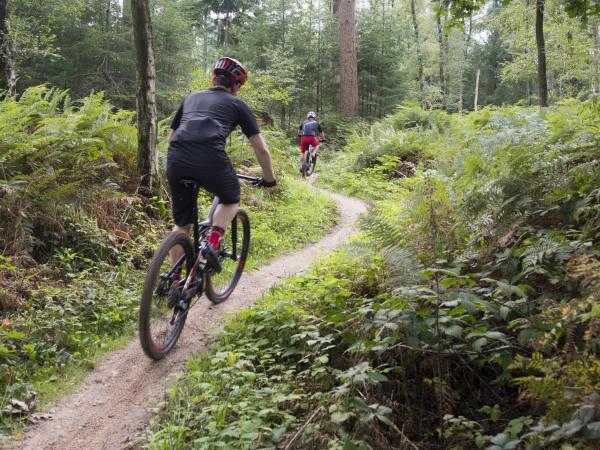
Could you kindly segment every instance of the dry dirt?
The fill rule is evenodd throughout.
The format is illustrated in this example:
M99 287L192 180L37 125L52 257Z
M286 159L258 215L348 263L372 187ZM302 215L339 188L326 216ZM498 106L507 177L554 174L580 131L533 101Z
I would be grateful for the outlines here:
M221 323L224 316L249 306L262 297L269 288L280 280L307 268L316 258L328 252L346 240L354 231L355 220L367 207L360 201L327 192L336 201L341 214L340 222L333 231L317 243L274 260L268 265L244 274L237 289L227 302L214 306L203 297L192 309L183 333L175 350L166 358L158 362L151 361L142 352L137 337L131 340L126 347L105 356L80 386L77 392L57 402L50 410L50 418L26 429L23 440L17 448L33 450L46 449L60 450L73 449L126 449L135 447L143 436L150 419L152 410L163 396L165 389L184 368L184 363L192 354L205 351L207 338Z

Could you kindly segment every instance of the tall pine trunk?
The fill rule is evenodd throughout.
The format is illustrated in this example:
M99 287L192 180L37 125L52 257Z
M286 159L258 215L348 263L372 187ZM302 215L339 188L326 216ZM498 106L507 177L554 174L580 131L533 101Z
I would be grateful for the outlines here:
M548 91L547 82L546 59L545 44L543 27L544 19L544 0L536 0L536 15L535 30L538 61L538 74L539 96L539 104L541 108L548 106Z
M595 46L594 51L595 69L595 81L594 92L599 93L600 91L600 18L596 18L596 22L593 27L594 39Z
M8 0L0 0L0 62L1 68L5 81L5 88L9 96L14 95L16 88L16 73L12 43L10 39L10 27L8 21L9 17L8 4Z
M148 188L149 192L153 192L158 184L157 121L157 116L155 92L155 67L151 21L149 5L149 0L131 0L132 16L137 75L137 90L136 94L137 104L138 148L138 170L141 185Z
M343 117L352 119L357 116L358 101L357 64L357 54L355 8L355 0L339 0L338 16L340 32L340 111Z
M480 69L478 68L476 72L476 82L475 86L474 105L474 111L478 111L478 107L479 89L480 73Z
M443 5L441 0L439 2L439 10L437 15L436 13L436 21L438 37L439 49L440 52L438 62L439 76L440 90L443 97L443 102L444 106L447 106L447 77L444 69L446 65L446 56L447 46L445 42L447 38L441 18L441 13Z
M463 57L463 62L460 67L459 72L459 112L462 113L464 105L464 86L465 82L464 77L464 70L467 65L468 53L472 32L472 18L470 15L469 20L469 25L468 32L465 38L464 44Z
M417 58L418 68L418 75L419 89L422 94L424 90L424 69L423 54L421 46L420 36L416 12L416 0L411 0L410 3L414 37L415 38Z

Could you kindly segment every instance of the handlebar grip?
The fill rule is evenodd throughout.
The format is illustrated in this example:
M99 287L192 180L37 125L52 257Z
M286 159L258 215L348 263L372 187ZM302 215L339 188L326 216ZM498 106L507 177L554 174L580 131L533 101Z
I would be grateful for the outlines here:
M254 177L242 174L236 174L238 178L246 181L255 182L256 182L262 179L259 177Z

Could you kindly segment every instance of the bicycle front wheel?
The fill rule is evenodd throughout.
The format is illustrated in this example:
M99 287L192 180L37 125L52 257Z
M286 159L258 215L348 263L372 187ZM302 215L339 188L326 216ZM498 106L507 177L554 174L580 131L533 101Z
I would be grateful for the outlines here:
M239 210L222 240L218 252L222 268L221 272L214 274L207 273L205 276L205 291L209 300L214 303L220 303L226 300L232 293L240 279L245 265L248 254L250 242L250 225L248 216L243 210Z
M160 360L173 349L183 329L187 316L187 308L182 309L181 294L184 282L193 265L193 250L191 241L187 234L182 232L172 232L163 241L154 255L149 265L145 280L139 313L139 334L141 345L146 355L155 360ZM177 255L181 255L175 265L171 266L169 259L170 252L176 252Z
M313 174L316 166L316 156L310 156L310 160L308 162L307 175L309 176Z
M307 177L310 175L309 172L309 156L307 156L306 161L305 160L302 164L302 174L303 178Z

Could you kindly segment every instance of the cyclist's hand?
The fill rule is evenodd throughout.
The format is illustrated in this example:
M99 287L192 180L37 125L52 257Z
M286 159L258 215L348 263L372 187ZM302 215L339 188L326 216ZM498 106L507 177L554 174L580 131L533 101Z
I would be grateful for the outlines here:
M267 181L262 178L260 178L260 179L252 183L254 187L263 187L268 188L276 186L277 182L276 180L271 181Z

